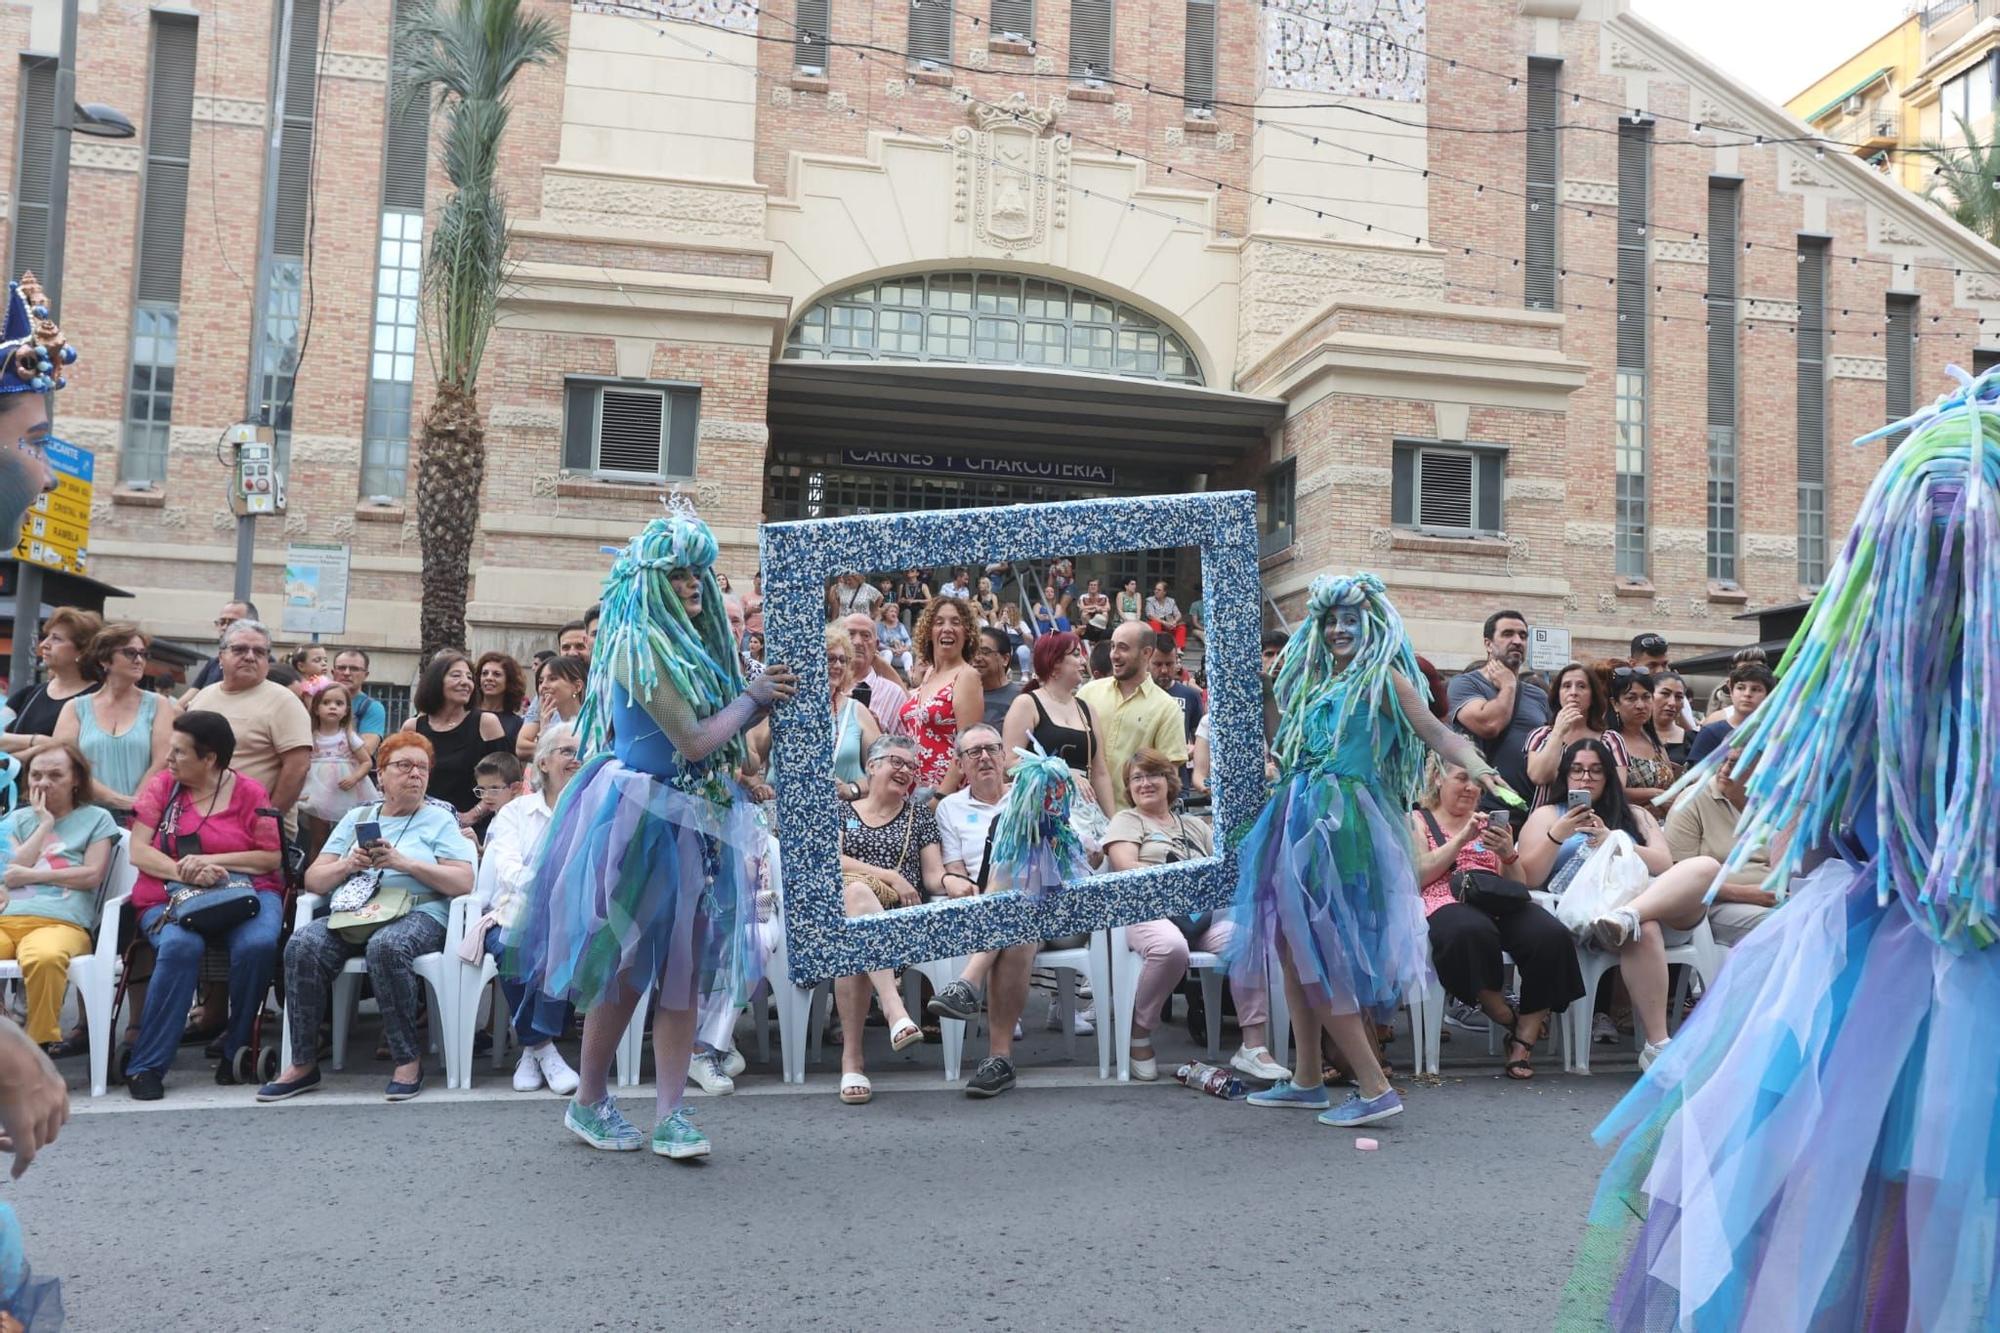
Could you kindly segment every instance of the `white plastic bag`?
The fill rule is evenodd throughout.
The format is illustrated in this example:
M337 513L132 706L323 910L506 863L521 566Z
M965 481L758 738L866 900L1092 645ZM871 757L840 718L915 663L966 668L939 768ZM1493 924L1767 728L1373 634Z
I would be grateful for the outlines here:
M1613 831L1594 849L1570 881L1556 905L1555 916L1580 940L1588 937L1592 923L1628 902L1648 885L1651 875L1630 836L1622 831Z

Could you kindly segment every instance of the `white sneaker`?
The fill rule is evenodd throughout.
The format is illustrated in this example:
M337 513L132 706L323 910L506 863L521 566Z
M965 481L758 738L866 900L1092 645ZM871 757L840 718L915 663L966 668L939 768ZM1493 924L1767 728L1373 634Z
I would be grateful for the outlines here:
M532 1050L523 1050L520 1054L511 1084L516 1092L533 1092L541 1089L544 1085L544 1077L541 1067Z
M727 1053L723 1063L723 1070L732 1080L744 1073L747 1066L747 1061L740 1051L732 1047Z
M1059 1032L1063 1029L1060 1011L1060 1003L1057 997L1051 996L1044 1029L1049 1032Z
M734 1081L724 1070L722 1058L714 1052L698 1050L690 1058L688 1076L696 1082L706 1094L717 1096L729 1095L735 1091Z
M1291 1077L1291 1071L1274 1062L1267 1047L1251 1048L1246 1045L1240 1047L1230 1060L1231 1067L1251 1077L1262 1081L1271 1082Z
M1077 1010L1074 1016L1074 1034L1078 1036L1094 1035L1095 1031L1094 1022L1094 1006Z
M1620 1035L1616 1024L1608 1013L1597 1013L1593 1018L1591 1033L1592 1042L1598 1044L1616 1044L1620 1039Z
M580 1081L578 1074L569 1065L551 1040L536 1048L531 1052L535 1057L541 1075L552 1093L566 1097L575 1094ZM517 1088L519 1083L517 1072Z
M1658 1043L1646 1043L1643 1047L1638 1058L1638 1065L1641 1072L1647 1071L1671 1043L1672 1038Z

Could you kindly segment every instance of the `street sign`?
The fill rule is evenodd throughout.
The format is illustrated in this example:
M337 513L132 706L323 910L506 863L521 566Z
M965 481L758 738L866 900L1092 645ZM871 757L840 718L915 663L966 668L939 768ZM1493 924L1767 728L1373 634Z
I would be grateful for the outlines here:
M346 545L295 543L287 546L281 625L283 634L340 636L346 633L346 604L349 584L350 550Z
M1567 628L1539 627L1531 629L1527 665L1530 670L1540 672L1556 672L1571 661L1571 634Z
M90 513L94 494L94 456L90 451L54 437L45 441L46 458L58 481L57 487L37 498L25 519L15 553L17 559L66 573L88 574Z

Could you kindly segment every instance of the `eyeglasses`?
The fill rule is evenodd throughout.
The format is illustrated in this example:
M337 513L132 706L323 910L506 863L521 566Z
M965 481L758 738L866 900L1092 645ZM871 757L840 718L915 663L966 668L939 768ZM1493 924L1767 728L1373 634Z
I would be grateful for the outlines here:
M879 761L885 763L897 771L915 771L919 766L919 762L898 756L885 756Z
M239 657L246 657L254 659L264 659L270 657L270 649L266 647L249 645L231 645L221 650L226 654Z
M963 748L961 753L967 757L998 756L1002 751L1002 745L995 743L987 743Z
M1580 778L1601 778L1605 776L1605 769L1595 764L1587 767L1574 764L1567 770L1570 776Z
M550 753L553 757L562 758L575 758L579 753L578 747L570 745L553 747Z
M136 663L147 661L150 657L150 649L123 647L115 650L116 655L128 661Z
M408 760L397 760L388 762L382 766L385 770L397 772L404 775L420 773L427 774L431 771L431 765L422 761Z

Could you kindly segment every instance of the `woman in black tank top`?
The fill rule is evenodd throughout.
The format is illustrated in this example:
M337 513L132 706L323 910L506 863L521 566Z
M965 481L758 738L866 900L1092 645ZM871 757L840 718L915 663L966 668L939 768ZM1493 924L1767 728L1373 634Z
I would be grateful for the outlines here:
M1075 772L1089 774L1095 739L1093 725L1087 706L1079 699L1075 702L1082 714L1085 726L1081 728L1066 727L1053 720L1035 691L1027 696L1033 703L1038 719L1029 733L1047 754L1061 758Z
M1107 813L1115 807L1100 723L1075 693L1085 676L1085 663L1078 637L1066 631L1041 636L1034 643L1033 660L1036 682L1013 701L1003 722L1003 742L1010 760L1014 751L1032 749L1031 742L1044 752L1061 758L1081 779L1100 808ZM1058 719L1057 713L1073 712L1081 725L1071 725Z

